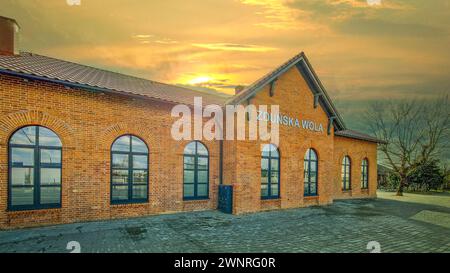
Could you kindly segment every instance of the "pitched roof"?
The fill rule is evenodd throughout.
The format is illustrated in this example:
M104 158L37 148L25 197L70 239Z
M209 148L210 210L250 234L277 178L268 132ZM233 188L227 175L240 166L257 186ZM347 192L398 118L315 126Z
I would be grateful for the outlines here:
M249 98L268 84L295 65L306 78L312 89L321 94L320 101L329 116L335 118L335 124L337 131L334 135L381 143L385 142L368 135L351 130L347 130L341 118L303 52L295 56L279 67L261 78L249 86L236 96L230 96L218 93L204 92L130 76L62 60L31 53L23 52L19 55L0 55L0 73L34 79L58 83L68 86L103 92L109 92L160 100L170 103L192 105L195 97L202 97L204 104L216 104L220 105L231 104L236 104Z
M335 107L317 75L303 51L287 61L274 70L265 75L247 87L245 89L235 96L230 98L227 103L232 104L236 104L248 99L253 96L264 87L276 80L280 76L291 68L295 66L297 67L299 71L304 77L312 91L321 95L319 101L329 117L333 117L336 130L335 135L350 138L362 140L379 143L385 143L385 142L369 135L352 130L348 130L345 125L343 120Z
M345 137L349 138L362 140L372 142L383 144L386 143L385 141L381 140L369 135L359 132L352 130L343 130L335 132L336 137L337 136Z
M2 16L0 16L0 20L4 20L9 21L13 23L19 28L20 28L20 26L16 20L15 19Z
M204 104L216 104L223 105L229 96L225 95L203 92L173 85L166 84L126 75L95 68L66 61L30 53L21 53L20 55L8 56L0 56L0 72L18 76L30 76L37 79L57 82L66 85L100 91L119 93L161 100L171 103L177 103L192 105L194 96L202 96Z
M327 113L329 117L333 117L336 129L343 130L346 128L344 122L331 100L327 92L323 86L309 62L303 51L274 70L265 75L246 88L237 95L229 99L226 103L233 104L237 104L252 97L265 86L277 80L276 79L295 65L305 78L312 91L316 94L320 95L319 100L324 109Z

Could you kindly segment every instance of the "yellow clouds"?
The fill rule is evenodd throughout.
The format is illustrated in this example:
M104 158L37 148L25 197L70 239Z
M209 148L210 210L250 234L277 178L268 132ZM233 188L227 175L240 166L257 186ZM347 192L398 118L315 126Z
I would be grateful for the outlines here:
M285 5L286 1L276 0L240 0L241 3L248 5L257 6L262 9L256 13L262 18L258 21L260 22L255 22L254 25L261 26L273 29L291 29L299 27L298 21L295 19L298 15L299 11L291 9Z
M197 77L196 77L188 81L187 83L193 85L197 85L204 84L211 81L212 79L212 77L208 76L199 76Z
M135 35L132 37L139 39L147 39L153 37L153 35L143 34L137 34L139 35Z
M145 34L139 34L135 35L132 35L132 38L138 41L139 43L144 44L156 43L159 44L175 44L179 43L178 41L168 38L162 38L155 36L157 35Z
M138 35L133 35L132 38L137 40L138 42L142 44L146 44L150 43L150 38L154 37L153 35L145 34L136 34Z
M169 46L155 42L144 43L132 41L128 43L120 43L100 45L78 46L49 48L48 51L40 52L43 54L77 62L104 68L110 70L115 71L159 81L171 82L188 68L192 59L201 59L203 54L200 50L181 44L172 44ZM76 51L76 57L73 56Z
M193 46L212 50L232 51L253 52L266 52L276 50L276 48L268 47L253 45L242 44L224 43L204 43L206 44L198 43L194 43Z
M167 38L163 38L165 39L156 40L155 43L162 44L170 45L171 44L176 44L180 43L178 41Z
M445 87L450 86L448 71L450 60L448 51L450 18L447 1L433 1L433 5L424 0L381 0L380 4L374 0L294 0L199 0L131 1L109 0L106 6L103 0L89 0L77 9L50 1L2 0L3 15L16 18L22 26L21 49L136 76L164 82L218 90L231 94L235 85L247 85L301 51L305 51L331 94L347 99L363 98L373 94L396 92L400 87L406 90L420 86L418 81L439 82Z
M407 5L393 2L394 1L382 0L327 0L328 3L332 5L346 4L352 7L357 8L370 8L391 9L395 9L397 10L404 9L408 8Z

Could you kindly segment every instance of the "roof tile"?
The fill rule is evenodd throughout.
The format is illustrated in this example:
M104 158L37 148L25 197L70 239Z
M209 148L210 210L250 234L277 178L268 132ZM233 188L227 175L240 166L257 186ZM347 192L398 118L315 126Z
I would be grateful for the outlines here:
M172 103L178 103L192 105L195 97L202 97L204 104L215 104L224 105L229 96L217 93L217 94L198 91L182 87L157 82L104 70L40 55L28 53L21 53L20 55L10 56L0 56L0 69L20 73L31 75L52 80L57 80L88 87L93 87L107 90L115 91L157 99Z
M74 84L78 84L87 88L91 87L98 88L108 91L120 92L126 94L137 95L160 100L172 103L178 103L192 105L195 97L202 97L204 104L212 104L225 105L228 101L233 102L252 92L265 84L268 79L281 72L304 56L303 53L298 54L275 70L264 76L248 87L241 93L230 100L230 96L198 91L182 87L157 82L113 72L44 56L30 53L21 53L20 55L8 56L0 56L0 70L9 71L21 74L26 74L49 80L56 80ZM345 137L380 143L385 143L374 137L358 132L350 130L336 131L335 135Z

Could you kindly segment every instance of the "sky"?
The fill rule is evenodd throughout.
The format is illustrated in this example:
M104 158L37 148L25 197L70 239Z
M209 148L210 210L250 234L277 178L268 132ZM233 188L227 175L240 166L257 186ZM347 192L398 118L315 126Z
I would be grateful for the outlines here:
M201 89L214 90L230 94L237 85L248 85L301 51L305 52L325 87L350 127L364 129L364 121L359 118L369 102L381 100L399 100L407 98L431 99L450 93L450 0L212 0L1 0L0 15L15 18L21 26L20 49L144 78Z

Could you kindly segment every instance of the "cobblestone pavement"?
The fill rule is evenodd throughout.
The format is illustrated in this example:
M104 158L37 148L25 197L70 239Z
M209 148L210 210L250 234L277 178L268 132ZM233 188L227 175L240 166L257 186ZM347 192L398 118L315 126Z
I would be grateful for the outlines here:
M133 219L64 225L41 228L7 231L0 231L0 252L69 252L66 248L68 241L76 241L80 243L82 252L368 252L367 243L374 240L380 243L382 252L450 252L450 229L445 227L413 219L415 215L425 210L450 215L450 209L445 207L401 202L383 199L367 200L337 201L331 206L274 211L237 216L223 214L217 211L186 213L155 216Z

